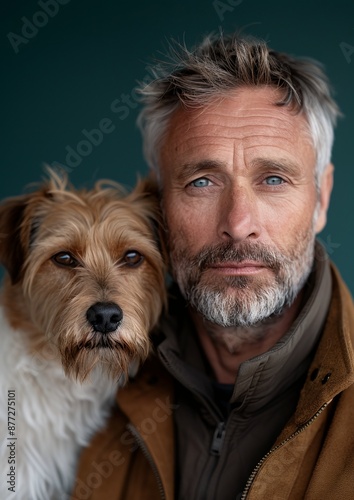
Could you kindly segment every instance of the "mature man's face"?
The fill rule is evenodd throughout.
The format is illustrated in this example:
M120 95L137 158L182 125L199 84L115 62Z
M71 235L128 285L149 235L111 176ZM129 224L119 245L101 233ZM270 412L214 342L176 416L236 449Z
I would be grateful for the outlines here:
M294 300L307 278L312 266L315 234L324 228L331 185L332 173L330 165L324 173L320 197L315 188L315 155L304 116L274 104L280 97L275 89L267 87L244 87L200 110L179 110L173 117L161 151L161 169L163 188L163 207L168 231L172 270L184 296L206 319L222 326L251 326L279 312Z

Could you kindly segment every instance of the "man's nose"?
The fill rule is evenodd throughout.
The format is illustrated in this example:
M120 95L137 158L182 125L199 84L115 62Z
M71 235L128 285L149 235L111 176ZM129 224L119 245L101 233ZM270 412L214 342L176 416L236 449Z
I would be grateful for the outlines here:
M235 186L226 193L221 201L221 205L219 217L219 225L218 229L219 235L224 241L231 239L236 242L239 242L249 238L255 239L259 237L261 233L259 210L256 197L251 187L243 186Z

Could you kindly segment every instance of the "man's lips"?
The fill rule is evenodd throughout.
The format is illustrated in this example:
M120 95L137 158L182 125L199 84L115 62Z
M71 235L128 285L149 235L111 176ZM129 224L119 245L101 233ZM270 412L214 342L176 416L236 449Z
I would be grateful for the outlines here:
M209 266L209 268L221 274L230 275L244 275L255 274L269 268L263 263L252 261L243 261L239 263L237 262L225 262L214 264Z

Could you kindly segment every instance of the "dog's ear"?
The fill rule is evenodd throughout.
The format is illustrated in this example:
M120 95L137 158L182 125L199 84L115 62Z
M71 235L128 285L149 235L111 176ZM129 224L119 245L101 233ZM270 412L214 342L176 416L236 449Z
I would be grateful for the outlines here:
M166 233L164 228L163 217L161 209L160 198L161 195L158 183L152 175L138 180L136 187L130 194L131 201L136 202L142 201L146 207L145 212L147 215L152 228L156 243L165 263L167 264L167 258Z
M24 195L6 199L0 205L0 262L7 270L14 285L21 280L22 276L23 265L25 261L30 247L34 242L37 234L41 219L41 207L44 207L53 200L53 191L65 191L68 186L68 178L65 172L58 172L46 166L46 177L43 183L35 183L30 186L34 191Z
M147 196L154 198L154 202L158 202L159 204L160 198L160 192L158 183L155 177L156 176L150 175L143 178L138 177L137 183L133 190L131 194L135 198Z
M21 228L25 210L30 199L30 195L23 195L5 200L0 206L0 262L7 270L11 278L13 285L20 280L22 268L26 255L26 251L21 240Z

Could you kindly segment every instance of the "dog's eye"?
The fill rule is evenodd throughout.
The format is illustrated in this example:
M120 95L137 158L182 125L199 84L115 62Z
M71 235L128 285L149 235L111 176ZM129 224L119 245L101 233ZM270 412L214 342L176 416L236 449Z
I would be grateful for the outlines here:
M137 267L141 264L144 259L144 258L138 251L132 250L128 250L130 251L127 251L123 258L123 260L128 266L133 267Z
M78 262L70 253L66 252L63 251L56 254L52 257L52 260L55 264L66 267L72 267L70 268L76 267L78 266Z

